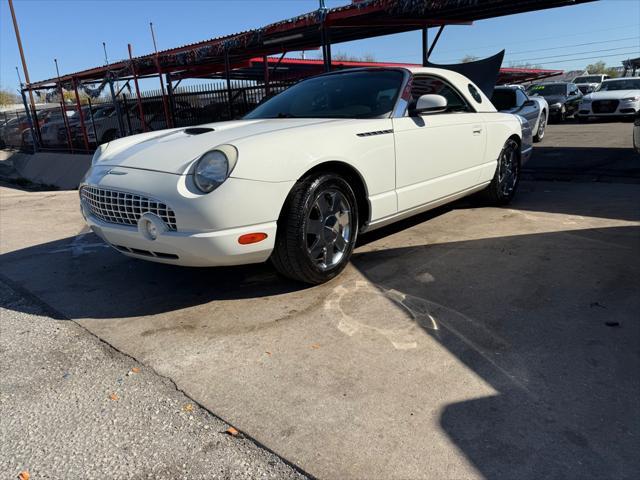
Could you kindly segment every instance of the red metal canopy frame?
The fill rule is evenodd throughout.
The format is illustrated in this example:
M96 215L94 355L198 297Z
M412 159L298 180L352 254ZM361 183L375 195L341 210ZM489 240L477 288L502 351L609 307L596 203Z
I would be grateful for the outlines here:
M285 58L267 57L267 63L269 70L269 79L274 81L299 79L323 73L324 64L323 60L319 59ZM535 81L563 74L562 70L522 68L501 68L498 77L498 84L515 84ZM256 57L251 59L236 67L231 73L231 79L262 81L264 77L265 59ZM419 67L422 65L411 63L383 62L349 61L339 61L333 60L331 64L333 70L368 67ZM199 72L191 72L190 77L218 79L223 77L223 73L213 73L203 70ZM171 78L177 79L182 77L178 75Z
M161 73L177 74L184 78L192 74L197 77L204 70L212 73L232 70L243 66L253 58L287 52L316 49L322 47L324 56L330 58L330 45L338 43L444 25L465 24L484 19L587 2L592 0L366 0L331 9L322 9L259 28L166 50L113 63L61 76L59 81L70 86L74 80L82 82L100 81L111 78L125 79L132 78L134 69L139 78L157 75L160 68ZM58 82L57 77L28 84L26 90L50 88Z

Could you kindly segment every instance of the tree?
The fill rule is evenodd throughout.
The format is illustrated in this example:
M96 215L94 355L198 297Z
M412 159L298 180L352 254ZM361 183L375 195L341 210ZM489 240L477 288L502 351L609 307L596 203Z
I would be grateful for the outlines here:
M605 61L599 61L592 64L586 65L586 71L591 74L605 74L613 78L618 77L619 75L618 71L611 67L607 67Z
M479 59L479 57L468 54L461 59L461 63L466 63L473 62Z
M8 89L4 88L0 88L0 105L10 105L14 104L21 103L20 98L17 94Z
M338 61L369 62L375 62L376 60L374 55L370 53L366 53L361 56L355 55L351 55L341 52L337 52L332 55L332 61Z
M538 64L526 63L513 62L509 62L509 68L533 69L541 69L542 65Z

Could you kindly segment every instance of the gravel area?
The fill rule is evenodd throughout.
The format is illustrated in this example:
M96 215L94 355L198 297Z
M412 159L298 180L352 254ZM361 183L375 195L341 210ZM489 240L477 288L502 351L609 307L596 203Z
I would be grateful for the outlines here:
M300 479L305 477L281 459L240 434L234 436L226 432L229 426L194 403L171 382L110 347L73 322L53 319L38 304L30 301L0 281L0 459L0 478L17 478L21 471L29 471L31 480L68 478L101 479L251 478Z

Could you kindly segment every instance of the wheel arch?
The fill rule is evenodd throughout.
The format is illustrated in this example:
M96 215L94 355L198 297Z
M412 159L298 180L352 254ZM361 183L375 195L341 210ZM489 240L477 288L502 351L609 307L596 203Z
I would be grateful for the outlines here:
M368 191L365 180L362 175L356 168L349 164L341 161L325 161L310 168L301 175L297 180L316 174L329 172L341 175L347 180L353 189L358 203L359 221L360 228L362 228L369 222L371 209L368 197Z

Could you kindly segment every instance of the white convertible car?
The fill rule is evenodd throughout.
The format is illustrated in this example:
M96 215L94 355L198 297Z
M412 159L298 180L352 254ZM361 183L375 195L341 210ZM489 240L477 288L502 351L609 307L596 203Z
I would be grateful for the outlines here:
M359 234L482 190L488 199L499 205L510 201L517 190L521 165L531 153L531 133L525 118L498 112L487 97L465 77L447 70L424 68L349 69L304 80L259 106L242 120L146 133L113 141L98 148L80 190L82 213L93 231L117 250L131 257L186 266L213 266L258 263L270 259L277 270L290 278L309 283L322 283L337 275L347 264Z

